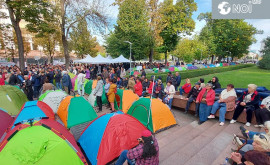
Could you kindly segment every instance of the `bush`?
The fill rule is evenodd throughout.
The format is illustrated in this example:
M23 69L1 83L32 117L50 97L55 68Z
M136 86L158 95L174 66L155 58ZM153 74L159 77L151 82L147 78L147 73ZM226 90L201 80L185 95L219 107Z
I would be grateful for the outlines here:
M270 60L270 37L267 37L264 41L265 46L264 47L262 51L261 52L263 55L263 59L258 62L258 64L261 69L265 69L270 70L270 64L269 66Z
M208 68L193 70L179 71L182 80L188 78L192 78L212 74L224 72L235 70L237 70L245 68L254 66L254 64L242 64L240 65L230 66L222 67L212 68ZM159 73L147 74L146 78L150 79L152 75L156 76L156 80L160 75L161 77L163 82L166 81L168 72L166 73L162 72L164 73ZM173 72L174 74L177 72Z

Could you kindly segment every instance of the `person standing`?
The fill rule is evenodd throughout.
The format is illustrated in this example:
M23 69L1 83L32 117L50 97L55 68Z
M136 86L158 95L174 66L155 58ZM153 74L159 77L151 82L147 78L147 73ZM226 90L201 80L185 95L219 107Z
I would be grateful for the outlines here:
M99 77L98 75L97 79L98 83L97 81L97 85L95 89L94 90L93 95L96 96L97 103L99 110L98 112L101 112L102 110L102 101L103 87L104 83L103 85L103 81L100 75Z
M81 71L78 76L77 79L78 80L77 83L78 94L81 96L84 96L84 88L85 76L86 76L83 71Z
M34 98L37 98L39 94L39 91L41 87L40 80L41 80L39 75L38 75L36 71L34 71L34 73L32 77L32 82L34 85Z
M235 123L237 119L246 107L246 112L247 116L246 120L247 120L246 126L249 127L251 124L252 116L252 112L259 108L259 101L260 101L258 92L256 91L257 89L257 85L253 84L249 84L248 87L248 91L245 91L242 96L238 99L238 103L234 113L233 118L230 122L231 124ZM256 112L255 113L256 115Z
M109 99L108 98L107 92L108 93L109 92L110 84L109 78L106 78L105 83L106 81L106 83L104 87L105 92L107 100ZM108 107L110 107L110 104L108 100L108 102Z
M122 79L126 76L126 72L124 68L122 66L120 76Z
M176 78L175 82L176 80L175 90L178 91L178 87L180 86L181 82L181 77L178 71L177 73L176 71L175 76L175 80Z
M8 83L9 85L13 85L13 86L17 84L17 80L16 76L12 70L11 72Z
M210 114L212 107L214 103L215 97L215 91L212 89L213 85L209 83L208 83L204 89L202 89L197 98L196 101L197 104L200 103L199 112L199 119L200 117L199 124L200 124L204 123L207 119L207 118Z
M29 77L30 76L26 75L24 77L25 80L23 84L23 90L27 97L29 101L33 101L33 92L32 83L29 79Z
M62 77L60 72L57 70L56 69L56 73L54 79L55 77L55 81L57 89L62 89L61 81L61 77Z
M111 106L112 112L115 112L114 104L115 98L115 93L117 92L116 79L114 79L110 81L110 85L111 83L109 90L107 94L108 96L108 101L109 101Z
M70 90L69 90L71 82L70 80L69 82L70 79L67 71L63 71L62 83L64 90L67 94L70 94Z
M141 76L144 77L142 76L146 77L146 74L145 69L142 69L142 70Z

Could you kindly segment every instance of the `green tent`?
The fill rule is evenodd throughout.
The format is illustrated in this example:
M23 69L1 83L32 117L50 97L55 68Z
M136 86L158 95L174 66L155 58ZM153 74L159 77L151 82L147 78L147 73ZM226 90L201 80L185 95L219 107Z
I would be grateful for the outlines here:
M75 91L79 90L77 88L78 84L77 86L78 82L78 79L75 80L74 91ZM84 86L85 89L86 84L90 81L87 79L85 79Z
M92 88L93 80L90 80L85 84L84 89L85 87L85 92L86 94L90 95L92 91Z
M57 134L52 130L54 130L58 133L59 130L48 128L44 126L33 126L25 128L19 129L17 133L10 136L8 142L0 153L0 160L1 164L19 165L47 165L51 164L59 165L63 164L64 165L82 165L84 164L80 157L78 156L77 152L78 146L73 146L72 143L76 145L75 139L64 139L69 137L63 137L62 131ZM63 134L67 135L68 132Z
M96 96L94 96L92 92L93 92L94 88L91 92L91 93L88 98L88 102L94 107L98 106L97 105ZM104 88L104 85L103 88L103 93L101 98L102 100L102 104L108 104L108 102Z
M0 86L0 108L6 111L11 115L14 116L18 114L23 104L28 101L28 100L25 94L20 90L13 86L7 85L3 85L5 86Z
M176 67L175 66L175 71L180 71L180 69Z
M67 128L70 128L74 126L79 125L84 123L89 122L93 120L98 117L92 106L82 97L75 97L69 96L62 100L62 101L58 109L57 113L60 118Z
M223 67L223 63L220 63L220 67Z
M184 67L182 67L183 72L184 70L188 70Z

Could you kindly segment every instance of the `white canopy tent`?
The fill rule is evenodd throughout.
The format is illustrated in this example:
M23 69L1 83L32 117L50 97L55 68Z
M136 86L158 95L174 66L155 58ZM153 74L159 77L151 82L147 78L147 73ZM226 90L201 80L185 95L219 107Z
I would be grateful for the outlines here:
M126 59L123 55L120 55L120 56L112 60L112 63L130 63L130 60Z
M108 55L106 59L112 60L113 59L111 55Z
M73 61L76 63L92 63L90 62L94 59L88 54L84 59L78 60Z
M104 64L111 63L112 60L110 60L106 58L102 57L99 53L99 55L92 59L91 64Z

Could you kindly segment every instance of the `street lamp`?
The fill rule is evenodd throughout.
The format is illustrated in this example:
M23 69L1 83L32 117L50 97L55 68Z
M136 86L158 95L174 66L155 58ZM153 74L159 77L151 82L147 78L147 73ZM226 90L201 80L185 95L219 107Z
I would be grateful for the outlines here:
M129 41L123 41L126 43L130 44L130 76L131 74L131 65L132 59L131 58L132 52L131 51L132 47L132 43Z

